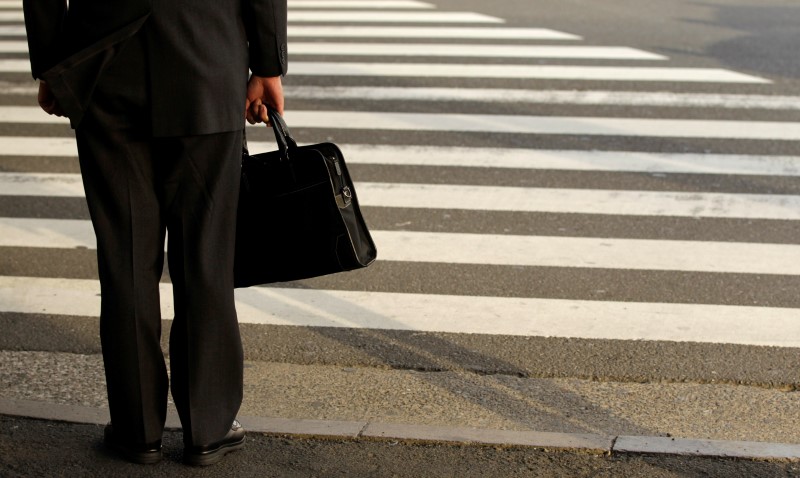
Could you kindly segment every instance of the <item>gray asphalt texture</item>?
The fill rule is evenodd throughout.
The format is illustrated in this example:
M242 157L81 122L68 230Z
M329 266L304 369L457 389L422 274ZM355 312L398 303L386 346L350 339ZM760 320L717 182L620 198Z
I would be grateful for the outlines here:
M739 460L637 455L605 456L566 451L557 452L525 448L381 441L338 441L250 434L244 449L227 456L223 463L203 469L187 467L181 463L182 445L180 434L168 431L164 437L164 461L155 465L138 465L127 463L105 450L101 441L102 427L95 425L79 425L0 416L0 475L5 478L92 477L128 476L133 477L277 477L447 477L648 477L790 477L800 475L800 464L744 461Z

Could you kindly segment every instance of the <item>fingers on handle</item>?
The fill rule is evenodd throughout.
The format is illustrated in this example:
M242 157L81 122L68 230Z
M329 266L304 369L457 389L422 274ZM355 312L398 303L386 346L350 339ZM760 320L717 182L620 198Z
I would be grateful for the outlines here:
M247 121L251 124L255 124L261 121L260 118L260 110L262 105L261 100L258 99L251 102L248 107L246 113L246 117Z
M259 109L259 120L263 122L269 124L269 122L268 111L267 106L262 104Z

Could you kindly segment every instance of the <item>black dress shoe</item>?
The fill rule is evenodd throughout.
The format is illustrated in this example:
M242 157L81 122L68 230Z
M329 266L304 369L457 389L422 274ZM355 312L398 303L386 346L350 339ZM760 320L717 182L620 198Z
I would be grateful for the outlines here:
M184 463L196 466L207 466L218 462L227 454L243 447L245 440L245 430L237 420L234 420L231 428L223 439L210 445L200 446L186 446L184 450Z
M135 463L144 464L151 464L159 462L162 458L161 443L161 439L155 442L144 444L131 444L125 442L115 435L111 423L105 426L104 435L104 443L106 447L120 455L127 460Z

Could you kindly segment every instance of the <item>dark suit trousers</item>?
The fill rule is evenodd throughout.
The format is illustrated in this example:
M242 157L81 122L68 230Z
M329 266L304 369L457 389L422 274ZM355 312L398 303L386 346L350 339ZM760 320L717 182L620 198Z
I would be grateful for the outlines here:
M148 443L161 439L165 419L169 382L184 430L185 443L204 446L222 438L230 428L242 400L243 354L234 304L233 262L242 137L241 131L194 136L153 138L151 128L146 47L138 34L126 44L101 76L89 110L76 132L83 182L98 246L98 265L102 296L100 331L111 418L116 433L134 443ZM159 282L163 267L165 234L168 238L168 261L175 308L170 337L170 379L160 345L161 325Z

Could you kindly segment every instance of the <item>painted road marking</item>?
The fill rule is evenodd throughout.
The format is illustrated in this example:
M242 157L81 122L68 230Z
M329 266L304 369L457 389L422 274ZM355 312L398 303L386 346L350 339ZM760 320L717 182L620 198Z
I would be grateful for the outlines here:
M660 153L617 151L553 150L393 145L340 144L349 164L374 164L443 167L464 167L623 172L738 175L800 176L800 156L736 155L716 154ZM0 155L23 156L77 157L77 147L74 139L66 137L0 137ZM274 142L248 141L251 152L271 151L276 149Z
M254 287L235 291L237 312L240 323L314 327L334 327L498 335L564 337L592 339L645 340L714 343L787 347L800 347L800 309L694 304L618 302L527 298L480 297L442 295ZM100 308L99 282L92 280L79 280L0 276L0 308L3 312L98 317ZM161 283L162 317L168 320L174 316L171 284Z
M340 8L345 9L355 8L368 9L432 9L436 7L429 3L413 0L289 0L288 5L289 9L324 8L336 9Z
M593 106L638 106L661 107L701 108L790 110L800 110L800 96L684 93L662 92L612 91L572 90L545 90L490 88L411 87L286 86L284 92L287 97L293 98L329 100L353 99L373 101L441 101L495 103L522 103Z
M723 69L703 68L632 67L548 65L499 65L460 64L386 63L311 62L295 61L292 66L292 74L298 76L410 77L455 78L524 79L549 79L591 81L691 82L699 83L772 83L768 80ZM28 60L18 59L0 59L0 73L30 73L30 64Z
M505 40L509 39L526 40L582 40L580 36L544 28L520 28L466 27L440 26L435 27L415 26L312 26L290 25L288 31L289 37L380 38L427 38L492 39Z
M24 21L24 15L22 11L8 10L0 10L0 21Z
M437 11L409 12L405 11L391 12L369 11L288 11L288 20L292 22L377 23L504 23L504 19L473 12L443 12Z
M0 155L23 156L54 156L77 157L77 145L74 137L0 137Z
M306 25L290 25L288 29L288 37L349 38L431 38L519 40L582 40L580 36L544 28L512 28L439 26L435 27L415 26L328 26ZM26 31L24 25L0 25L0 36L26 36Z
M800 275L800 245L603 238L498 235L484 234L415 232L403 231L371 231L382 261L552 267L684 271L727 273ZM96 248L94 233L89 220L65 219L0 218L0 246L11 247L72 248Z
M378 9L382 8L393 9L429 9L436 8L432 4L415 0L289 0L288 3L289 8L355 8ZM0 0L0 8L17 9L22 9L23 5L20 0Z
M410 87L336 87L286 85L283 90L286 97L310 100L331 100L354 99L372 101L420 101L500 103L519 103L594 106L632 106L692 108L758 109L788 111L800 110L800 96L721 94L658 92L569 90L542 90L487 88ZM37 92L37 84L21 85L17 83L0 82L0 94L28 94Z
M340 144L350 164L377 164L446 167L512 168L519 169L549 169L554 170L700 174L741 175L800 176L800 156L733 155L717 154L660 153L619 151L553 150L455 147L435 146ZM248 143L252 152L276 150L275 142L253 142ZM5 143L0 136L0 152ZM30 148L36 152L36 146L31 143Z
M776 195L634 191L476 186L377 183L356 183L360 203L366 206L438 209L561 213L650 216L669 216L703 218L730 218L796 220L800 219L800 196Z
M800 141L800 122L790 122L634 118L582 117L508 115L442 114L356 111L292 111L286 114L287 123L299 128L330 128L332 124L337 129L459 132L566 135L652 137ZM0 122L9 123L68 124L66 118L46 115L39 107L1 106L0 111ZM264 127L255 124L251 129Z
M293 62L293 75L324 76L414 77L521 79L562 79L596 81L696 82L705 83L772 83L769 80L724 69L704 68L634 67L555 65L516 65L494 64L490 66L477 64L378 63L323 62Z
M356 182L360 205L377 207L564 213L652 216L789 220L800 220L800 195L745 194L572 189L388 183ZM0 173L0 195L60 197L85 197L79 174L31 173Z
M28 53L28 46L27 41L0 41L0 53Z
M514 58L594 59L643 60L666 60L667 57L628 47L572 46L493 45L473 44L451 44L343 43L297 42L290 45L292 55L359 56L394 56L465 57ZM26 41L0 41L0 53L28 53L28 45Z
M397 56L430 57L467 57L584 59L649 60L666 60L667 57L628 47L576 46L569 45L561 46L461 44L349 43L294 42L290 46L292 55L360 56ZM20 42L24 47L27 52L27 44Z
M379 11L319 11L289 10L288 15L289 22L320 22L343 23L482 23L504 23L504 19L472 12L451 12L429 11L414 12L410 11L385 12ZM23 11L6 11L0 10L0 21L24 21Z
M640 118L576 117L509 115L442 114L382 112L314 111L292 111L287 114L287 122L295 127L318 128L329 128L333 125L340 129L498 133L609 136L743 139L800 141L800 123L794 122L655 119Z
M26 31L24 25L0 25L0 36L26 36Z

